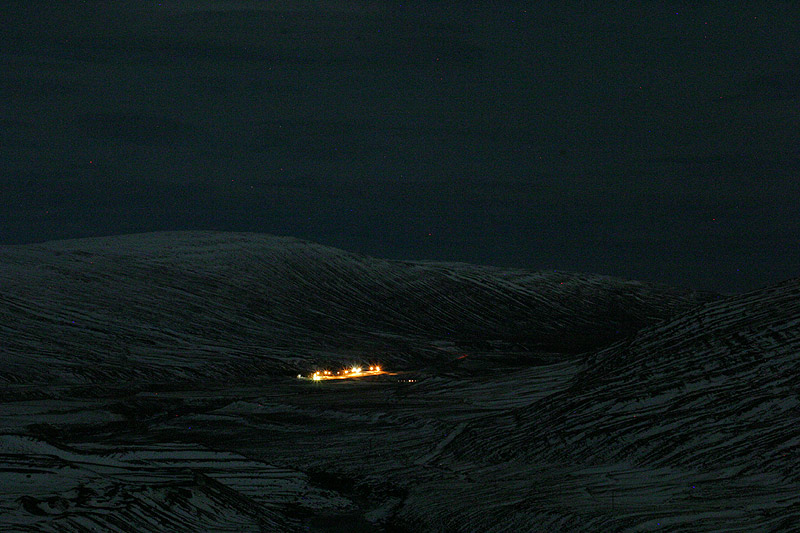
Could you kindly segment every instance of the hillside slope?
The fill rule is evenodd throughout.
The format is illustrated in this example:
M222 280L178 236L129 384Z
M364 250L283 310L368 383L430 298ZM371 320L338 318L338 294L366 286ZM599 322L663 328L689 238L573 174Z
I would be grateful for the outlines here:
M204 232L166 232L0 247L0 354L0 380L10 383L155 382L253 376L294 372L316 365L378 359L397 368L453 359L455 350L475 352L498 347L522 353L572 354L604 346L643 327L708 300L710 296L649 284L600 276L554 272L539 273L467 265L388 261L362 256L298 240L264 235Z
M487 498L498 503L497 514L513 513L502 523L543 530L556 524L576 530L672 530L677 531L790 530L800 522L800 414L800 279L707 304L644 330L588 357L569 385L541 399L471 423L446 449L454 469L464 468L479 480L481 469L494 472L490 478L502 488L511 471L526 479L523 492L527 510L510 509L501 503L504 493L498 490ZM453 516L456 497L426 504L422 495L432 487L420 487L420 495L408 509L411 516ZM502 519L491 513L472 522L491 524Z

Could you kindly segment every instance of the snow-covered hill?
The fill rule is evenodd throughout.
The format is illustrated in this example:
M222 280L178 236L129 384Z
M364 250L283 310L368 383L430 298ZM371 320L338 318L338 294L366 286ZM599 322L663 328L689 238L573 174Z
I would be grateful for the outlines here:
M759 457L759 470L785 469L787 460L800 461L800 455L787 452L800 446L800 426L795 425L800 406L797 384L800 380L800 278L767 288L700 306L671 320L644 329L631 338L608 347L590 356L570 386L561 392L514 412L519 430L492 445L501 456L567 457L582 461L630 460L661 466L678 465L695 467L709 464L748 465L754 455ZM719 445L726 442L724 453Z
M228 530L233 531L797 531L800 517L800 278L743 295L723 297L600 276L554 272L540 273L456 264L384 261L292 239L250 234L179 232L100 238L0 248L0 495L0 531ZM378 360L401 374L316 383L282 376L318 365Z
M262 235L203 232L168 232L66 241L0 248L0 380L8 383L55 382L71 383L170 382L297 372L319 364L379 360L396 368L452 359L454 350L474 351L504 347L507 351L567 354L599 348L644 326L689 308L711 296L656 285L592 275L551 272L540 273L456 264L397 262L376 259L293 239Z
M456 464L477 462L498 465L514 464L517 472L528 472L548 502L563 506L560 518L575 529L671 529L684 531L794 530L800 523L800 352L800 278L767 288L707 304L651 327L588 357L569 385L548 396L500 415L473 422L448 448ZM552 512L526 512L522 522L539 527L550 523Z

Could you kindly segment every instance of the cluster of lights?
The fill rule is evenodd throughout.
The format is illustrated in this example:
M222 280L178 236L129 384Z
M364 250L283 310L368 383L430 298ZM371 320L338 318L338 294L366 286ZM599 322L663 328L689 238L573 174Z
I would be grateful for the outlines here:
M376 365L367 367L369 369L365 371L361 366L355 366L338 371L334 374L331 370L324 370L316 371L307 378L316 381L327 379L339 379L364 375L373 374L381 372L381 367ZM303 374L298 374L298 379L303 379Z

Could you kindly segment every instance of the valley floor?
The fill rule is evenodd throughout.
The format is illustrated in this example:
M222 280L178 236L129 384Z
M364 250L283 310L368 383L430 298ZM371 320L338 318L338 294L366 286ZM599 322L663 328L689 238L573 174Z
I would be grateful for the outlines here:
M466 456L458 449L476 421L485 426L495 418L498 439L514 428L514 411L564 387L580 366L577 360L557 364L483 372L419 372L346 381L314 382L289 377L245 386L226 384L194 390L151 389L118 393L115 397L87 398L87 390L51 390L49 398L12 401L8 393L0 409L0 531L174 530L257 531L462 531L660 530L729 531L755 524L772 529L786 528L787 509L800 507L800 493L777 478L708 467L701 472L675 468L645 468L622 464L578 464L555 461L498 460L471 450Z

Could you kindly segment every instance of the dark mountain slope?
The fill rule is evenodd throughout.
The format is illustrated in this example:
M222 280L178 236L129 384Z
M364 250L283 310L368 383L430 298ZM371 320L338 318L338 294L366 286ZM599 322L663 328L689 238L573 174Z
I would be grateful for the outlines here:
M563 457L584 461L625 460L650 464L699 467L710 464L753 468L752 459L758 457L758 470L786 470L790 460L792 480L799 476L800 421L800 279L698 307L674 319L643 330L630 339L611 346L591 356L570 387L514 413L520 426L513 436L495 444L500 455Z
M706 304L670 320L648 327L631 337L590 355L569 385L530 404L470 423L447 447L447 460L456 471L462 465L479 480L481 469L499 471L489 479L503 487L510 470L525 478L527 511L512 510L527 528L564 520L574 530L665 530L682 531L761 530L789 531L800 522L800 388L800 278L768 288ZM410 517L454 515L451 496L444 501L409 508ZM498 513L506 512L497 495ZM475 518L491 524L492 516ZM431 487L419 487L421 494Z
M571 354L602 347L641 328L708 300L711 296L649 284L600 276L554 272L538 273L467 265L379 260L293 239L262 235L203 232L173 232L77 240L0 248L0 335L3 339L0 378L7 382L58 381L62 382L153 381L250 376L303 369L318 363L381 360L398 367L454 358L443 348L480 351L481 347L501 345L523 353L540 352Z

